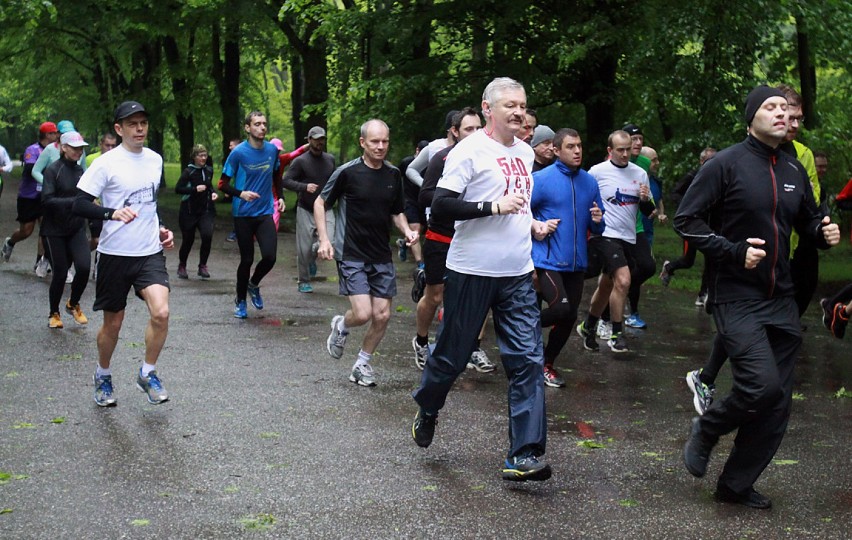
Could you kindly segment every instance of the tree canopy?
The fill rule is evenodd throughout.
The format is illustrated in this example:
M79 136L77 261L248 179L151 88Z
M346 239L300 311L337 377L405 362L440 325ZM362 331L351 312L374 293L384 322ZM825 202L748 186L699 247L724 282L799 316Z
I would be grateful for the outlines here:
M229 139L243 136L242 117L255 108L268 114L272 134L291 146L300 145L312 124L328 127L330 150L343 159L358 154L358 126L369 117L382 117L392 128L392 160L410 153L417 139L440 137L446 111L480 103L482 89L494 76L511 76L525 84L530 105L538 110L540 122L555 128L574 127L584 136L587 166L602 159L607 135L629 121L642 126L648 143L660 152L663 176L672 180L696 164L698 152L705 146L725 147L743 138L742 103L748 90L757 83L787 83L802 90L806 116L803 143L829 154L834 188L852 172L849 117L845 110L852 93L847 61L852 53L852 11L844 0L756 0L748 2L641 0L508 1L504 0L261 0L143 0L131 4L85 0L7 0L0 5L0 71L0 142L16 155L31 142L40 121L70 118L90 140L111 128L112 109L123 99L137 99L152 113L151 146L169 160L186 162L192 143L201 142L224 153Z

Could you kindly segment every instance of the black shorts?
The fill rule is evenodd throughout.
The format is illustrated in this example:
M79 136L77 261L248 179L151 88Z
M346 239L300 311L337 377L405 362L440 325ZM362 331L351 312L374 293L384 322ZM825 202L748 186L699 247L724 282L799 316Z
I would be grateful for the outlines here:
M42 207L41 196L39 193L36 198L32 199L18 197L17 202L17 221L20 223L28 223L36 221L42 217Z
M632 267L632 245L622 240L598 236L594 236L588 240L588 253L589 265L585 275L587 279L596 277L603 272L610 276L617 270L625 266Z
M99 254L97 260L97 273L95 303L93 307L95 311L103 310L117 313L125 309L127 302L127 296L132 286L137 297L142 298L140 292L150 285L162 285L170 289L168 274L166 268L166 259L162 251L149 256L134 257Z
M405 203L404 213L409 224L426 224L426 217L422 208L415 202L406 200Z
M436 285L443 284L447 273L446 262L450 244L430 239L426 239L423 245L423 260L425 268L425 281L427 285Z

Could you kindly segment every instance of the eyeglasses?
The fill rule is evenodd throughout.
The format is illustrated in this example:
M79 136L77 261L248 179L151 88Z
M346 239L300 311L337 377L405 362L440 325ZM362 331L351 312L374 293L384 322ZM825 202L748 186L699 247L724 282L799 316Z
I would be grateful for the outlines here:
M790 116L789 119L791 124L794 123L803 124L805 119L804 116Z

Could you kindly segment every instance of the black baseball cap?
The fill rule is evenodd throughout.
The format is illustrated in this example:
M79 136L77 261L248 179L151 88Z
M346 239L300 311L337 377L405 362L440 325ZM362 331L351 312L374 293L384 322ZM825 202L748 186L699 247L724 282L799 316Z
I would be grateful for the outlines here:
M630 136L639 135L643 135L641 128L635 124L631 123L627 123L622 129L622 130L627 132Z
M143 113L147 116L148 114L143 106L139 103L135 101L124 101L115 109L114 116L114 121L118 122L137 113Z

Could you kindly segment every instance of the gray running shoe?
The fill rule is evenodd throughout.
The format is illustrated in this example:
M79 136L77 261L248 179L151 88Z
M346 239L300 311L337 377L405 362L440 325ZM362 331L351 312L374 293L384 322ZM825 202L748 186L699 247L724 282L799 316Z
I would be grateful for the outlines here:
M668 266L671 262L667 260L663 264L661 273L659 274L659 278L661 282L664 287L668 287L671 281L673 274L669 271Z
M619 333L611 336L607 343L611 350L616 353L624 353L629 352L626 339L623 333Z
M50 264L46 258L42 256L36 265L35 269L35 273L38 278L45 278L50 270Z
M612 334L612 325L610 321L599 320L596 329L598 337L602 339L609 339Z
M99 378L96 373L93 376L93 380L95 387L94 396L94 400L97 405L103 407L116 406L116 399L113 392L113 388L110 374Z
M0 249L0 253L2 256L5 262L9 262L14 246L10 244L11 237L6 237L2 246Z
M148 401L153 404L159 404L168 401L169 397L164 387L158 377L156 370L150 372L148 377L142 377L141 368L137 378L137 386L139 390L147 394Z
M471 355L466 368L473 369L481 373L488 373L494 371L496 368L494 364L489 360L485 351L478 347Z
M712 403L714 398L715 388L714 384L708 385L703 383L700 379L701 369L688 372L685 379L694 396L693 402L695 410L699 415L703 415Z
M344 317L343 315L334 316L331 322L331 331L327 339L327 351L332 358L339 359L342 357L348 333L341 333L338 329L338 323L342 321Z
M424 346L420 346L417 341L416 335L412 340L412 346L415 355L414 359L416 367L422 371L425 367L426 362L428 354L428 345Z
M364 365L355 366L352 371L349 377L350 382L356 383L361 386L370 387L376 386L375 376L372 367L368 364L362 364Z

